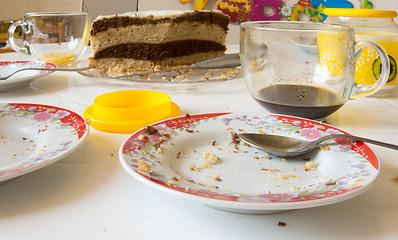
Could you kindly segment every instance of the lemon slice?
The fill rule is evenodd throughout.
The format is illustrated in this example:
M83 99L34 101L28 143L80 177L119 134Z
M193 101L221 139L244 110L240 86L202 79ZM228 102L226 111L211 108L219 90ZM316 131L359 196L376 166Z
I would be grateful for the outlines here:
M45 53L39 56L38 60L42 61L54 63L58 65L62 65L70 63L74 61L75 59L75 55L71 52L48 52L50 53Z

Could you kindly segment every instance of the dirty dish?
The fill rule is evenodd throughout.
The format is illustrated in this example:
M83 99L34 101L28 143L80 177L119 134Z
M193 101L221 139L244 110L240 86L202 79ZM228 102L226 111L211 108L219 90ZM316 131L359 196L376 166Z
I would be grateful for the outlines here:
M171 194L177 197L194 201L219 209L234 212L254 214L265 214L297 209L301 209L331 204L352 198L363 193L371 187L380 174L380 162L374 152L363 142L337 143L316 153L310 153L301 157L286 159L270 155L240 142L235 133L248 132L262 132L307 139L331 133L348 134L343 131L327 124L302 118L280 115L269 115L265 113L209 113L173 118L155 123L149 128L140 129L122 144L119 153L121 164L128 173L141 182L157 190Z
M77 114L69 110L53 106L36 104L14 103L2 103L0 106L0 139L1 143L0 152L0 181L8 180L23 175L51 164L63 158L75 150L86 140L89 129L83 118Z
M35 79L41 77L45 76L52 73L51 69L56 69L57 65L52 63L46 62L21 61L20 61L0 61L0 76L4 76L9 74L19 69L26 68L38 68L49 69L49 71L45 70L40 71L34 70L28 70L16 73L12 76L6 80L0 81L0 92L10 91L26 87Z

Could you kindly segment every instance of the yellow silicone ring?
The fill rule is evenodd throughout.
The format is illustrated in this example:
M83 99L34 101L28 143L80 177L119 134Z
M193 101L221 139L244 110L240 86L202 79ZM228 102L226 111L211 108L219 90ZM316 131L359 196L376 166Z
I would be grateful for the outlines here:
M94 99L93 110L93 114L104 121L137 121L155 118L159 116L165 116L170 114L171 97L166 94L161 92L146 90L126 90L124 91L117 91L101 95Z

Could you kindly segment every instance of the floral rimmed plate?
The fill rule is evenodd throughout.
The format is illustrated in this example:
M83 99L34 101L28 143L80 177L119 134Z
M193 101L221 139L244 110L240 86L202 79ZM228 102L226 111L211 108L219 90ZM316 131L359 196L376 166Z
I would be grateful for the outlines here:
M35 70L28 70L22 71L17 73L6 80L0 80L0 92L12 91L18 89L29 86L30 82L37 78L42 77L51 73L53 71L41 70L43 71ZM58 67L57 65L52 63L46 62L20 61L0 61L0 76L4 76L9 74L19 69L26 68L32 68L30 67L39 68L46 68L50 70Z
M319 122L291 116L245 113L214 113L173 118L153 124L150 129L142 129L133 134L121 147L119 154L122 165L129 174L146 184L159 190L167 192L179 197L201 202L205 205L228 211L244 213L271 213L294 209L306 208L330 204L349 199L366 191L376 180L380 172L378 159L373 151L363 142L337 142L331 139L329 145L301 157L287 158L276 157L242 143L237 143L234 133L247 132L260 132L289 136L306 139L318 138L323 135L333 133L348 134L335 127Z
M101 81L118 85L131 86L135 86L140 85L163 88L165 87L176 88L191 88L204 86L208 84L223 82L241 77L241 72L240 68L225 68L221 69L191 69L173 70L148 73L143 74L139 72L134 72L112 73L95 69L91 69L77 72L83 76L96 78Z
M7 180L33 171L48 165L66 156L78 148L85 140L88 134L89 129L83 118L79 115L69 110L52 106L35 104L15 103L0 103L0 110L0 181Z

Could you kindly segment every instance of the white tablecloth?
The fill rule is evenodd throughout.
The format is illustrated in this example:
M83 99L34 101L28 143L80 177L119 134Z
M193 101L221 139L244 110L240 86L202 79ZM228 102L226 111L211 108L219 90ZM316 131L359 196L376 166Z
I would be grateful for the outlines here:
M130 135L107 133L91 128L86 142L73 153L53 164L0 185L0 239L97 239L264 239L398 239L398 184L391 179L398 176L398 151L370 145L381 161L382 169L380 177L371 189L358 197L336 204L269 215L246 215L221 211L179 198L153 189L139 182L126 173L121 166L118 157L119 147ZM8 92L0 93L0 102L26 102L52 105L69 109L80 114L91 104L96 96L112 91L136 88L110 84L84 77L76 73L63 73L55 72L32 82L30 87ZM398 94L390 98L375 98L369 97L350 101L341 109L327 119L328 123L336 126L350 133L391 143L398 144ZM246 90L242 79L189 90L155 89L169 94L174 102L180 106L182 115L188 113L221 112L229 111L244 112L257 112L264 111L250 96ZM0 54L0 60L18 60L29 59L25 56L15 53ZM279 221L287 223L285 227L278 226ZM150 84L139 89L151 89Z

